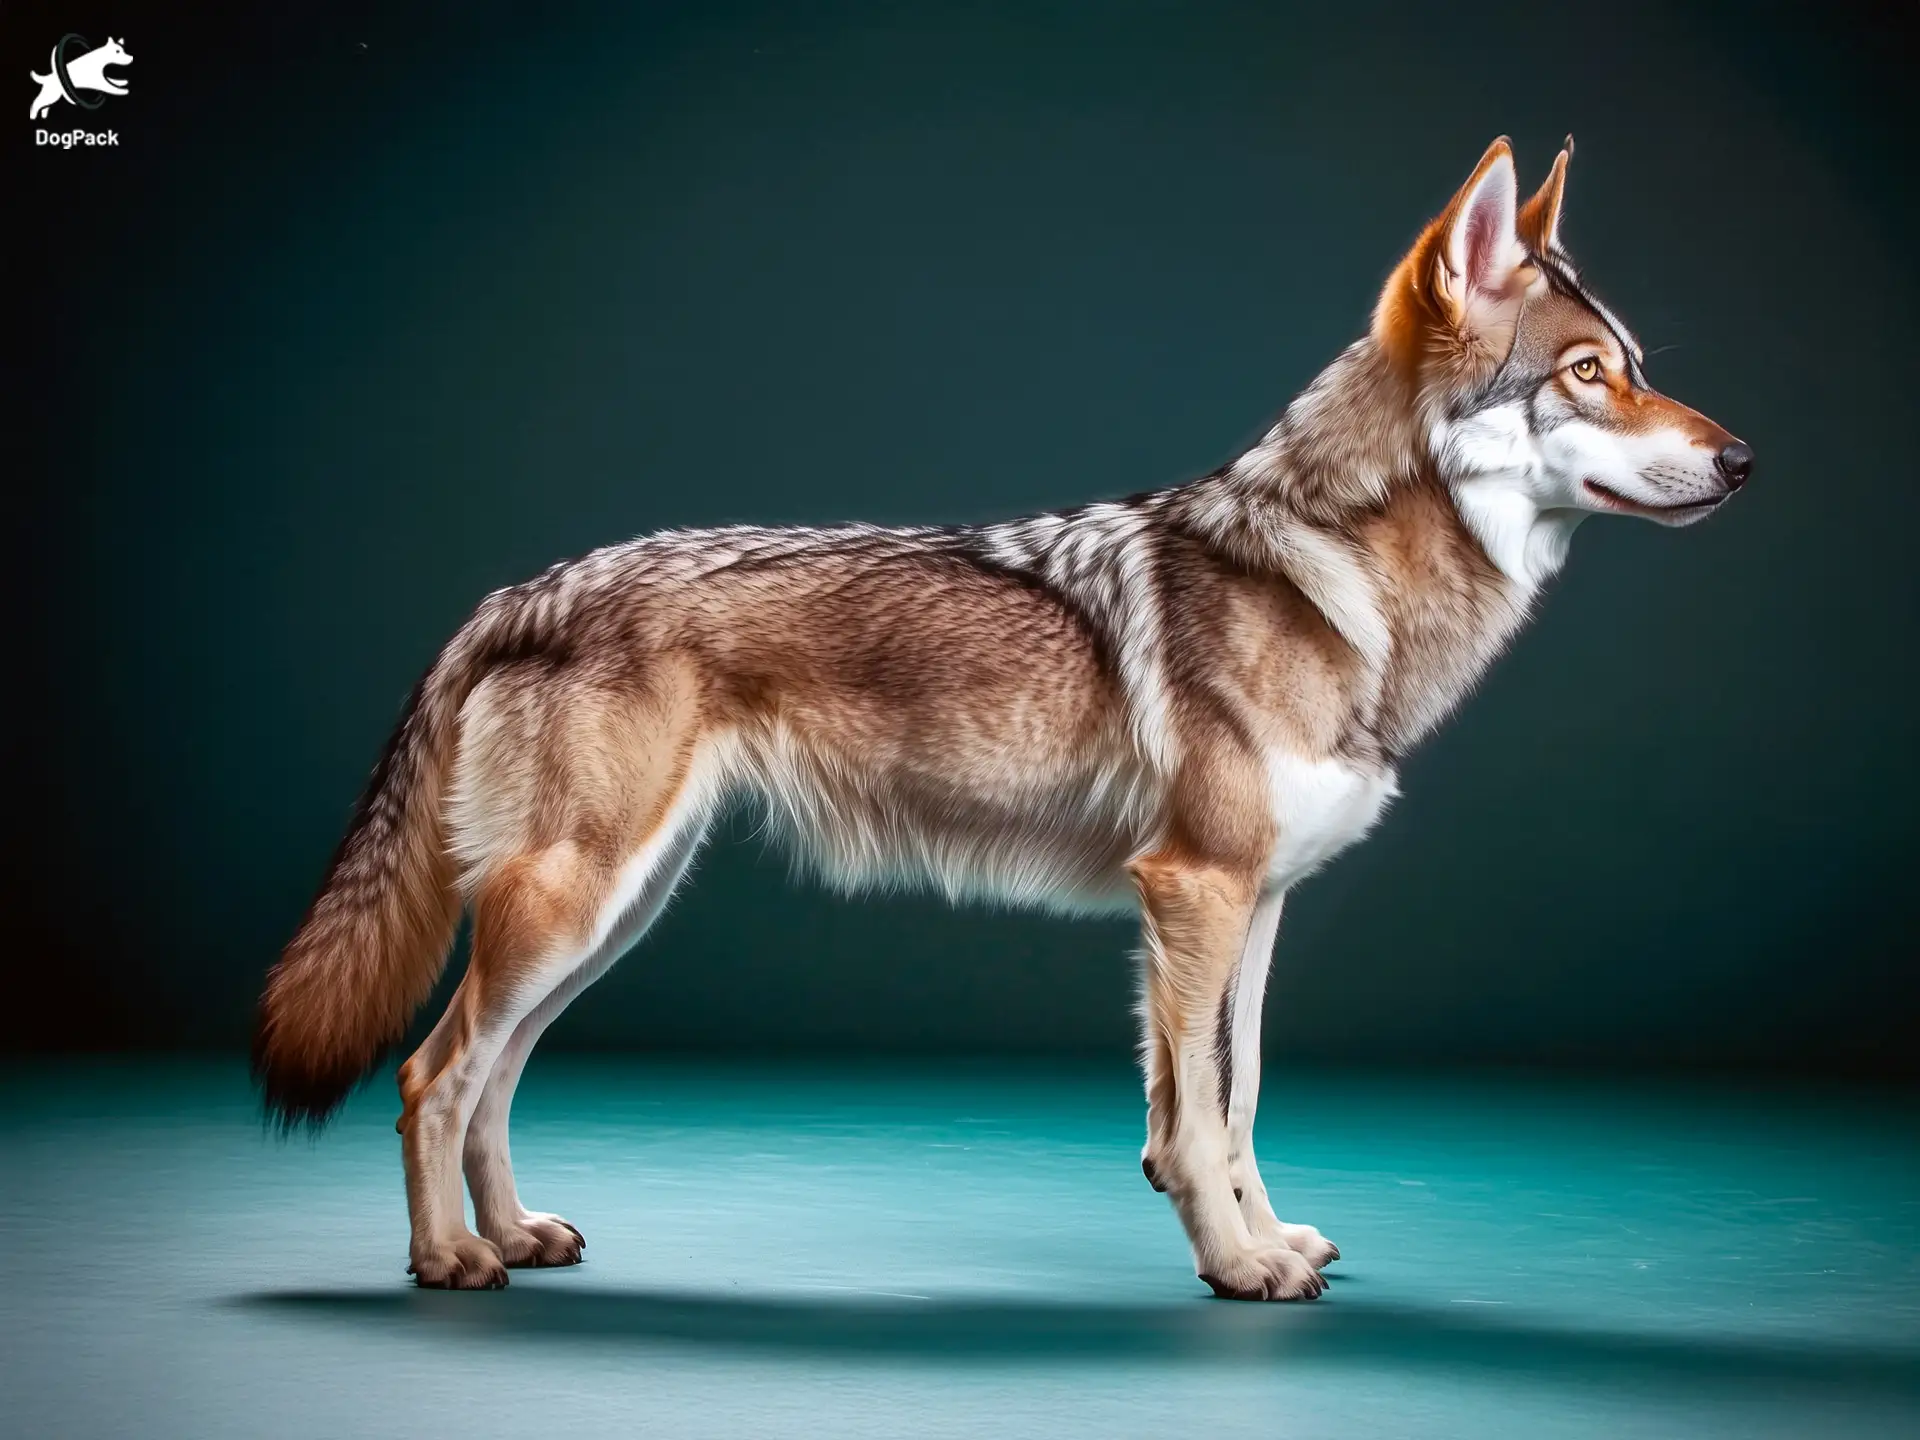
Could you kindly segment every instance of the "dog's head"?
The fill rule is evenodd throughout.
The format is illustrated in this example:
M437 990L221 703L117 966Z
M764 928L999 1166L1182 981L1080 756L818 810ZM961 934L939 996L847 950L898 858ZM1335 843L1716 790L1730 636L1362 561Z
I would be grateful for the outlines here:
M102 68L130 63L133 57L126 51L121 41L110 36L107 42L95 53L99 55Z
M1511 149L1504 138L1489 149L1466 183L1393 272L1376 310L1373 333L1394 368L1416 387L1433 454L1442 472L1455 483L1497 478L1543 510L1625 513L1679 526L1708 515L1747 481L1753 461L1750 448L1712 420L1654 390L1644 374L1642 349L1623 323L1588 291L1560 244L1559 227L1571 139L1538 194L1519 205Z

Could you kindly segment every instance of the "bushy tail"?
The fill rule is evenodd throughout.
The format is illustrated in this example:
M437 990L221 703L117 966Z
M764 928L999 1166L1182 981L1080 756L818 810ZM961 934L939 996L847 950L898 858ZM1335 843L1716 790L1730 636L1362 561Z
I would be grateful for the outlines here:
M449 645L416 687L365 789L310 910L266 980L255 1023L251 1065L269 1117L285 1129L323 1124L365 1075L402 1039L411 1016L428 997L445 966L461 912L456 866L450 854L443 813L461 706L499 653L503 614L511 610L511 591L493 597Z

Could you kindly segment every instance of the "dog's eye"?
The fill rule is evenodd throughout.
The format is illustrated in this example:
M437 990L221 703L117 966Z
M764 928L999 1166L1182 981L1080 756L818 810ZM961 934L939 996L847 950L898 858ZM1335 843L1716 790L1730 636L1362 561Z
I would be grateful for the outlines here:
M1580 381L1590 383L1600 378L1601 370L1600 362L1595 357L1584 357L1571 365L1572 374Z

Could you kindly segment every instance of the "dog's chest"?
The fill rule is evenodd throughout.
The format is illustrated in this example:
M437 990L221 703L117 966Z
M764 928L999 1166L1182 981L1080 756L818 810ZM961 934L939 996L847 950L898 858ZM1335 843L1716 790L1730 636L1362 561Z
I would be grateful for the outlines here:
M1268 868L1269 884L1288 886L1354 843L1369 831L1398 792L1393 770L1361 768L1339 760L1310 760L1275 750L1268 757L1269 791L1278 837Z

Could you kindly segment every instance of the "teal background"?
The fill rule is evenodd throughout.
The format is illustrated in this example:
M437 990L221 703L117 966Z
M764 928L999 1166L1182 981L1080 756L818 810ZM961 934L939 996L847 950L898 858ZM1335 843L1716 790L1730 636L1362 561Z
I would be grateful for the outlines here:
M1577 136L1566 235L1594 282L1648 342L1654 381L1753 443L1757 478L1727 514L1686 533L1595 521L1538 620L1451 726L1404 767L1404 798L1372 840L1301 890L1289 911L1267 1021L1274 1060L1769 1069L1912 1075L1915 569L1912 108L1901 49L1842 6L1772 9L1727 28L1706 7L1052 6L481 5L279 6L274 13L12 6L0 18L5 74L40 68L59 33L126 39L132 94L79 121L120 131L114 151L35 150L20 78L8 147L12 593L7 954L32 994L0 1015L8 1048L238 1045L262 974L300 914L408 685L480 595L565 555L670 524L978 520L1179 481L1227 459L1362 326L1384 272L1496 134L1512 134L1531 185L1569 129ZM646 943L553 1030L556 1048L1125 1052L1131 1041L1130 927L964 912L909 897L850 904L795 887L741 824Z

